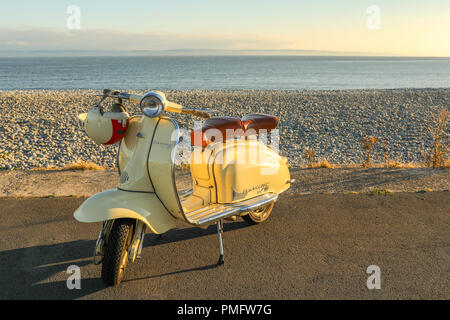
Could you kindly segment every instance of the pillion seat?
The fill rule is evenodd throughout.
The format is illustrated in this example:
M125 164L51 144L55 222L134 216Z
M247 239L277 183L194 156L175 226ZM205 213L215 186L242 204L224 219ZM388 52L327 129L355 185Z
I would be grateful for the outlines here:
M275 116L264 114L248 114L242 118L242 124L244 131L248 133L253 129L258 134L260 130L264 130L269 131L276 128L279 122L279 118Z
M248 114L241 119L234 117L222 116L224 117L213 117L206 120L203 125L202 128L191 132L191 141L192 145L204 147L213 142L225 141L235 137L258 134L263 130L268 132L277 127L279 120L277 117L271 115L261 114Z

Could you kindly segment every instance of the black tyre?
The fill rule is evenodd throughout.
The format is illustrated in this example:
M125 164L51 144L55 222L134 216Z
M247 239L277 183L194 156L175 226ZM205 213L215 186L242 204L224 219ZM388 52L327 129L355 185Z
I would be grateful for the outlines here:
M262 207L250 212L242 217L247 223L251 225L255 225L263 222L267 220L269 217L272 211L275 202L274 202Z
M105 251L102 262L102 279L106 285L111 286L117 285L122 281L128 261L128 247L130 246L133 236L133 232L135 224L135 219L116 219L114 223L105 246Z

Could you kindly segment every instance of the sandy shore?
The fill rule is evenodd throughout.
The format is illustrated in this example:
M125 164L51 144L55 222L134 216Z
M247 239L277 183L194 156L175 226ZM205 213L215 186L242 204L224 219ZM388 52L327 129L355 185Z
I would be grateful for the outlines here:
M406 162L415 162L422 161L422 143L429 147L431 140L426 130L426 125L431 119L430 111L435 111L447 105L450 98L450 89L399 89L395 90L296 91L249 90L241 91L179 91L167 92L167 97L171 100L188 106L217 109L216 115L242 116L248 113L261 112L273 114L280 117L281 153L288 158L292 166L301 166L307 162L304 158L305 150L309 148L316 150L316 158L325 158L331 163L362 163L363 153L360 142L363 137L373 136L390 141L387 153L390 159ZM87 111L99 98L93 96L98 91L0 91L0 169L28 169L36 167L56 166L60 167L78 160L88 160L107 167L115 167L116 146L98 146L90 140L77 120L77 114ZM175 117L184 127L193 128L193 118L182 115ZM375 159L383 156L382 145L375 154ZM129 114L138 112L135 106L128 105Z

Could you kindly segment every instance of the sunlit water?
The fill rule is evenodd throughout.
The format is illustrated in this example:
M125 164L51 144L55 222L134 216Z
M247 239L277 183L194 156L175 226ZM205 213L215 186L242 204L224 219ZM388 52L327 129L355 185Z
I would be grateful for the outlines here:
M101 89L105 88L124 89L150 89L171 90L194 89L327 89L411 88L450 88L450 58L402 58L372 57L316 57L262 56L156 57L149 57L70 57L0 58L0 90L23 89Z

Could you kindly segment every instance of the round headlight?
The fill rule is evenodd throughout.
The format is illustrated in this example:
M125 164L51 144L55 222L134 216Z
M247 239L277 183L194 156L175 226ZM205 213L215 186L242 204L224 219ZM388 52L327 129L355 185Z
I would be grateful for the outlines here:
M165 102L163 98L159 95L155 93L152 92L145 95L142 99L140 103L140 106L142 111L146 116L151 117L156 117L160 115L164 110L165 106Z

